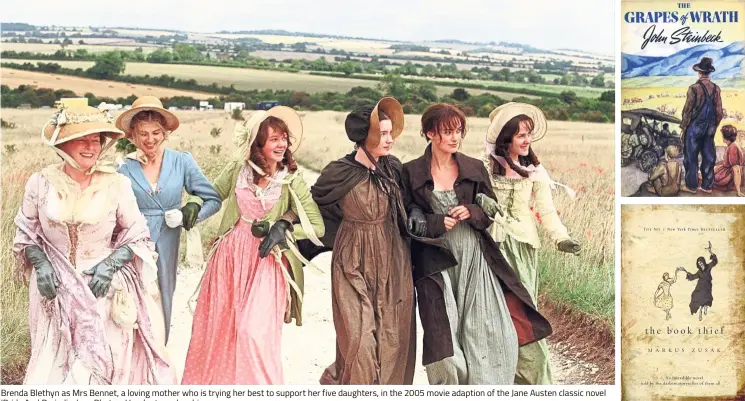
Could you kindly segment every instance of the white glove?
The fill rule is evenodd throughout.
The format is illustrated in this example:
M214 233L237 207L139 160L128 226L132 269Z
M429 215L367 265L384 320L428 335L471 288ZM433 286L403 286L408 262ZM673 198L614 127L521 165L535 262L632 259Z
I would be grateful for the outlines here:
M165 217L166 225L171 228L175 228L181 226L183 223L183 215L180 209L173 209L165 212Z

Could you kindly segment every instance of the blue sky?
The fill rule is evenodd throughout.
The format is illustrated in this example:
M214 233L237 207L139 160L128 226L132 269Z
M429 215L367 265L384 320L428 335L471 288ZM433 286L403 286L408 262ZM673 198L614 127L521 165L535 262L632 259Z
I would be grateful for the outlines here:
M228 30L284 29L284 30L401 40L457 39L467 41L498 41L517 42L548 49L571 48L611 55L614 53L614 0L571 0L557 1L533 0L417 0L361 2L346 0L250 0L246 1L196 0L136 2L88 0L48 1L30 1L4 2L2 22L24 22L36 25L129 26L207 32Z

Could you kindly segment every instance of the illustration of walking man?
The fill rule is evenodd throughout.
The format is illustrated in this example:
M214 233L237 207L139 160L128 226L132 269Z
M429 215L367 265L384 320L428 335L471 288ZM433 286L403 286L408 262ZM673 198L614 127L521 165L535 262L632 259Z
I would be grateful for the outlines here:
M699 80L688 88L685 105L682 114L681 130L683 134L685 179L685 185L681 190L695 194L699 187L699 155L701 155L700 171L701 175L701 191L711 193L714 176L714 166L716 162L716 153L714 137L717 128L723 117L722 103L720 88L710 80L710 74L715 71L712 59L708 57L703 57L700 62L691 67L698 72Z

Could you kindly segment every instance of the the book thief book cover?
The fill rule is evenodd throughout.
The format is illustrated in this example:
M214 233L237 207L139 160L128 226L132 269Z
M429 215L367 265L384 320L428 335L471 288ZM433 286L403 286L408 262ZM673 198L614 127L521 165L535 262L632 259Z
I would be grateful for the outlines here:
M745 398L745 205L622 205L621 274L622 395L624 400L724 400Z

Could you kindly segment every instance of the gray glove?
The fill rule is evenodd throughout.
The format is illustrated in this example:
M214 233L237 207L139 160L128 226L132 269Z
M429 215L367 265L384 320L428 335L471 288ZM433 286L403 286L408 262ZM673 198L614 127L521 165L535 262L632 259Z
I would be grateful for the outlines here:
M89 287L95 296L99 298L107 294L115 272L119 271L127 263L132 260L134 254L130 248L126 245L117 249L108 257L90 269L83 272L84 274L93 276L89 284Z
M476 203L484 212L488 216L495 219L497 212L500 216L504 217L504 212L501 206L497 202L497 201L489 197L482 193L477 194L475 199Z
M562 241L557 244L559 250L566 253L579 254L581 250L581 245L576 241L571 239L567 239Z
M426 234L427 226L427 221L425 216L422 211L418 208L413 208L409 214L407 223L409 231L413 234L417 236L422 237Z
M32 245L25 248L24 253L26 258L32 265L36 272L37 287L41 295L48 299L54 299L56 296L56 290L60 284L53 270L52 265L44 251L38 245Z

